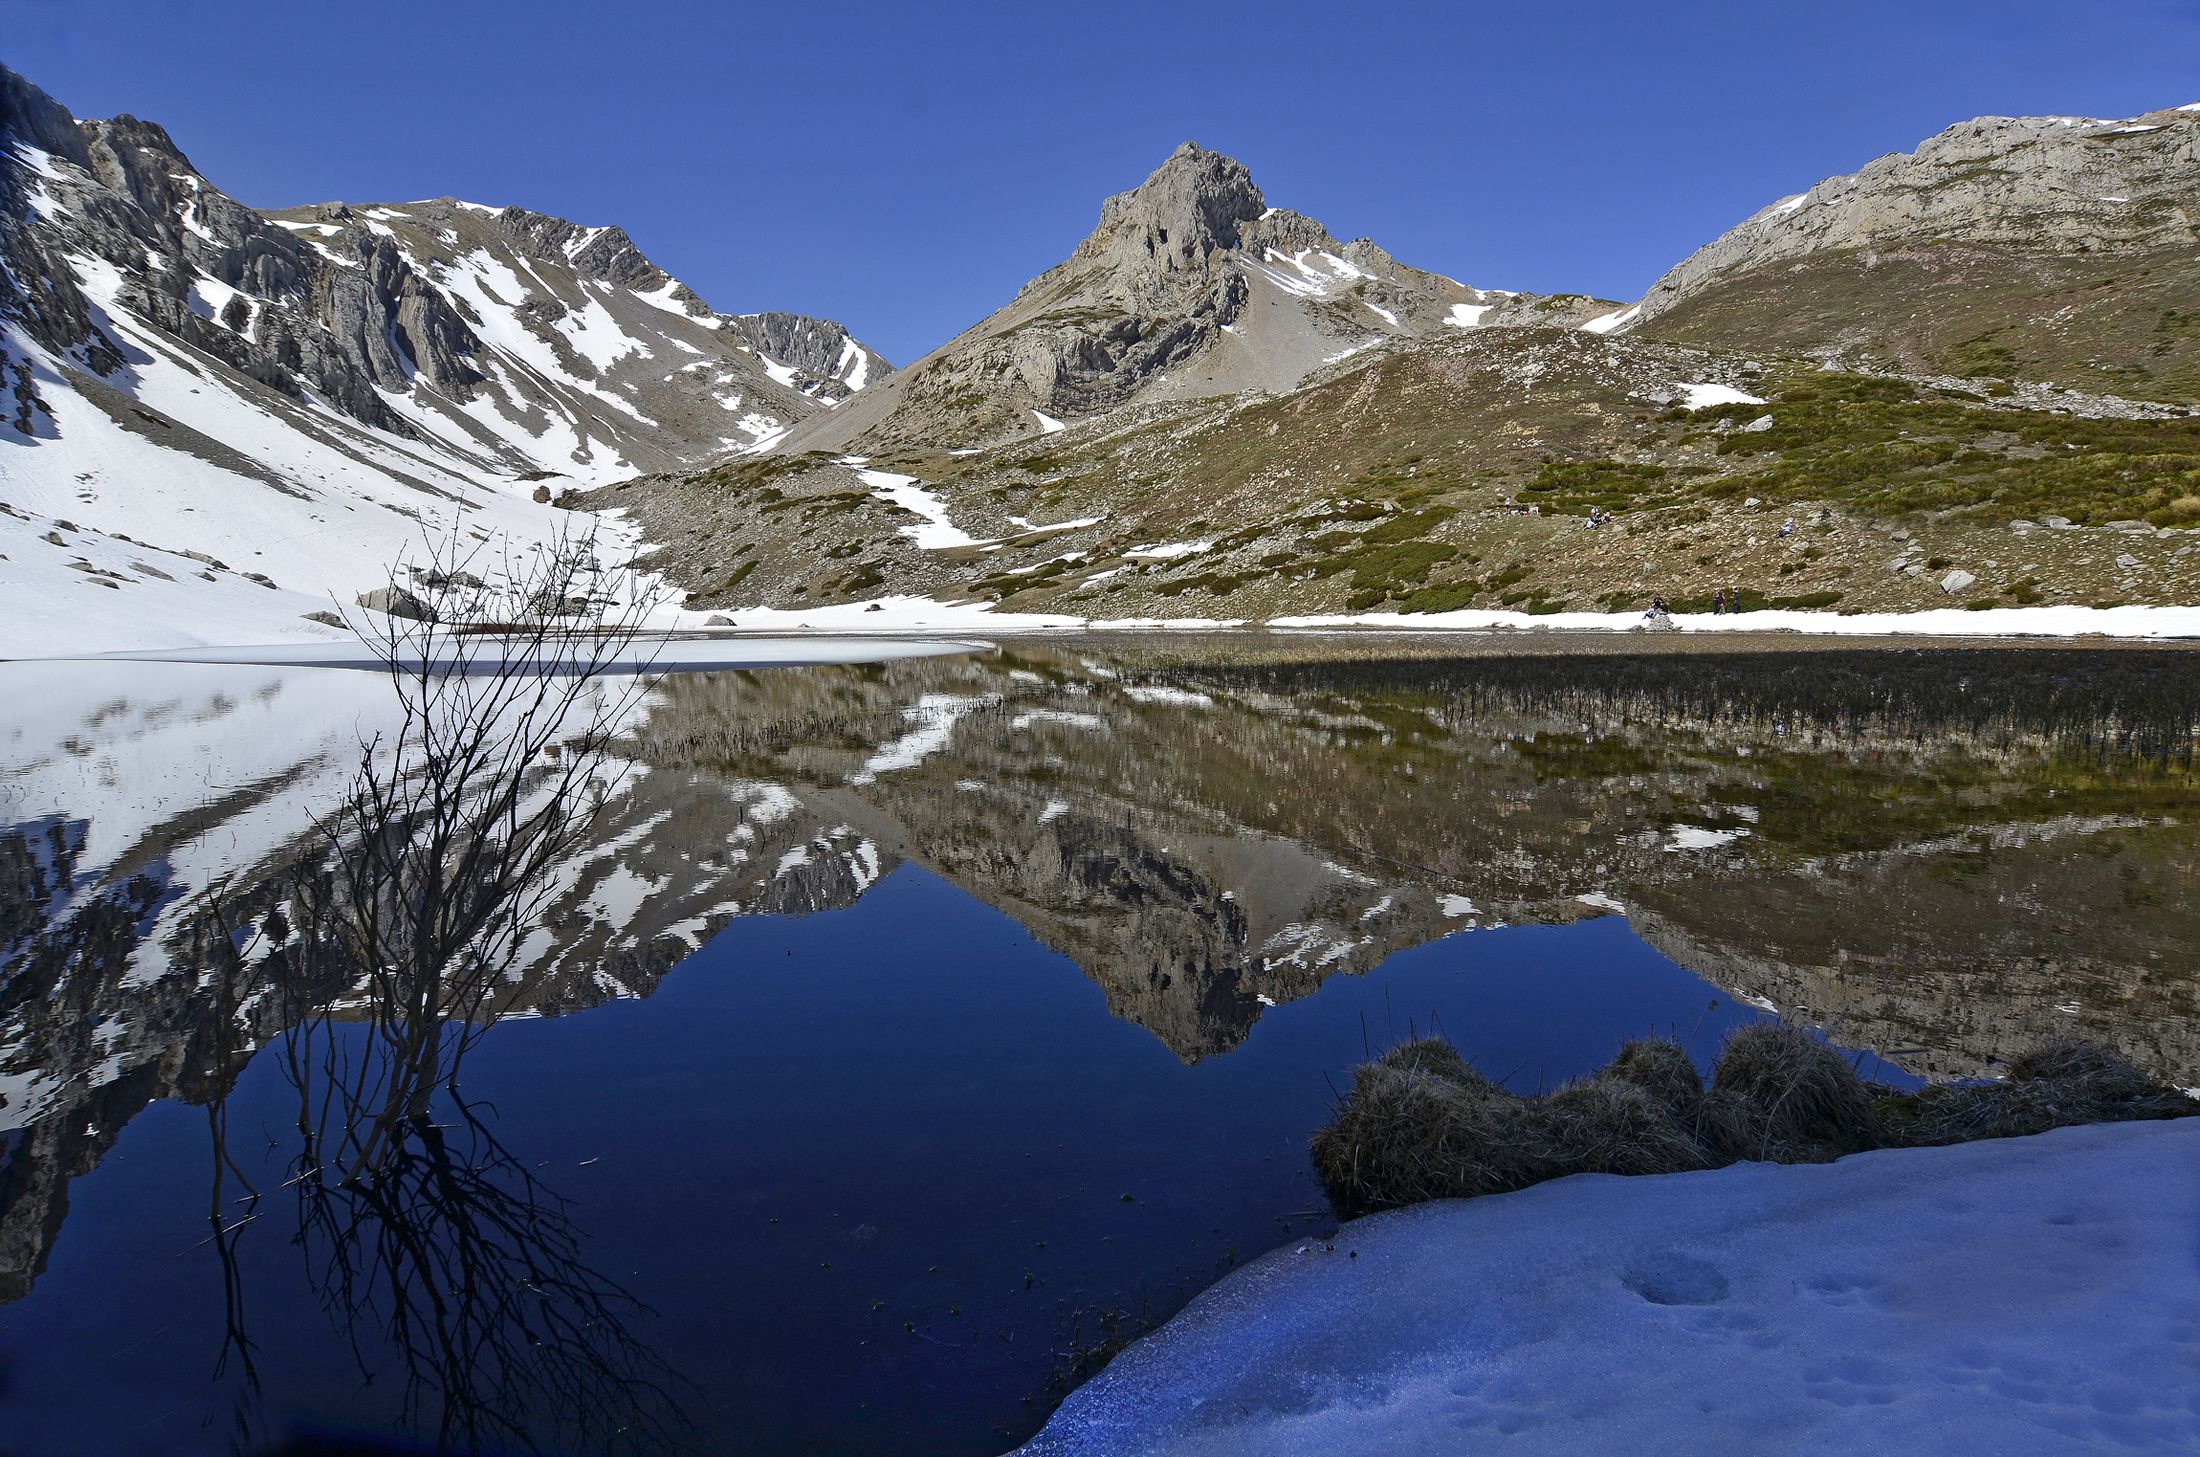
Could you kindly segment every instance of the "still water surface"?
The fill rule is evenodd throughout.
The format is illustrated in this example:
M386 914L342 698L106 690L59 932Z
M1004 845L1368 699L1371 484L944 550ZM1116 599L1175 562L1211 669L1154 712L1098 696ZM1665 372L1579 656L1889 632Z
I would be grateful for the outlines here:
M1367 1052L1433 1027L1521 1091L1588 1072L1631 1036L1669 1032L1707 1061L1728 1029L1777 1010L1823 1028L1881 1077L1972 1076L2043 1036L2087 1035L2186 1085L2200 1081L2195 743L2200 660L2178 651L1942 648L1639 655L1389 646L1382 661L1340 661L1318 642L1228 641L1025 645L967 659L666 678L617 750L625 771L491 1007L496 1016L386 1185L309 1200L292 1179L302 1140L379 1125L366 1008L306 1028L207 972L191 936L265 922L270 882L343 782L388 693L368 675L269 669L0 667L14 712L0 762L0 1452L257 1451L288 1437L466 1450L991 1453L1030 1435L1088 1347L1167 1315L1238 1261L1332 1227L1304 1144Z

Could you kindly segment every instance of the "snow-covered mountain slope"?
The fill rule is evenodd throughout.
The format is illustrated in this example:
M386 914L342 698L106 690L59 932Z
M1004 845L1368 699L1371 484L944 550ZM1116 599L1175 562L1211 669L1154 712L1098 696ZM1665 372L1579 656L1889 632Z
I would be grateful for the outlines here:
M849 408L795 427L784 449L879 449L916 445L967 446L1042 433L1130 402L1205 399L1249 390L1288 391L1325 366L1393 340L1431 337L1493 323L1577 323L1606 307L1579 296L1546 298L1474 287L1400 263L1367 238L1343 244L1309 216L1269 206L1242 163L1187 141L1138 187L1105 200L1097 226L1067 260L1028 283L1008 305L903 370Z
M719 315L638 251L622 231L449 200L355 208L337 204L264 215L233 201L197 172L160 127L128 117L81 123L26 81L0 68L0 556L6 562L0 653L159 645L325 631L299 616L377 584L408 545L453 531L522 547L557 535L567 516L549 504L558 492L749 450L886 374L886 364L835 324L788 314ZM628 554L632 533L614 522L608 534Z

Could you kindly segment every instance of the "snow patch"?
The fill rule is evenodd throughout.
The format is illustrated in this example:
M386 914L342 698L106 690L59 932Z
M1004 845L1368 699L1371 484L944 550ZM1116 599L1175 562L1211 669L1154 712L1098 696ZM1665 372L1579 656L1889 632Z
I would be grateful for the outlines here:
M1579 326L1582 331L1598 334L1607 334L1632 322L1639 316L1641 306L1637 305L1616 310L1589 320Z
M1716 383L1682 383L1678 387L1684 394L1683 407L1691 411L1722 405L1733 404L1762 405L1764 400L1733 387Z

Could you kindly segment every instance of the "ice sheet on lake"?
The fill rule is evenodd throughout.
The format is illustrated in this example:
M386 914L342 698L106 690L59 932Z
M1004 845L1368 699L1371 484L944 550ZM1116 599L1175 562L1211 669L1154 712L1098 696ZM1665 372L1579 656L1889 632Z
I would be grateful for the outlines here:
M637 639L613 646L600 660L606 671L656 673L867 663L983 650L984 644L940 639L913 641L845 636L821 636L801 638ZM351 641L127 651L86 655L61 661L198 663L383 670L389 661L363 642ZM465 659L480 668L500 662L523 667L535 660L524 653L502 657L471 640ZM553 652L548 661L588 660L583 650ZM433 655L439 663L450 656L447 650ZM419 664L416 653L404 661Z

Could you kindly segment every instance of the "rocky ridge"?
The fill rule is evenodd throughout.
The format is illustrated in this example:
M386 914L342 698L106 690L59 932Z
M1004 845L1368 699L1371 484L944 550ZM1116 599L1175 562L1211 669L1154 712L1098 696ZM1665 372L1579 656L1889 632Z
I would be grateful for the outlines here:
M1949 128L1908 153L1895 153L1771 204L1679 263L1652 287L1621 326L1691 342L1797 351L1830 363L2076 386L2189 405L2200 392L2200 123L2200 102L2128 118L1982 117Z
M548 504L561 491L710 460L769 441L805 415L834 408L887 367L837 324L785 314L719 315L647 258L623 231L445 199L393 205L330 204L265 214L234 201L200 173L161 126L131 117L81 122L23 78L0 69L0 542L22 596L10 604L24 650L317 633L301 620L382 581L398 556L449 532L523 551L568 530L567 515Z
M797 428L784 449L875 450L918 444L968 446L1051 432L1062 424L1138 402L1207 399L1248 390L1287 391L1327 364L1387 342L1530 318L1572 321L1597 311L1593 300L1554 300L1474 287L1399 263L1369 239L1341 243L1311 217L1270 206L1242 163L1187 141L1138 187L1106 199L1096 226L1063 263L1033 279L1003 308L905 369L856 409Z

